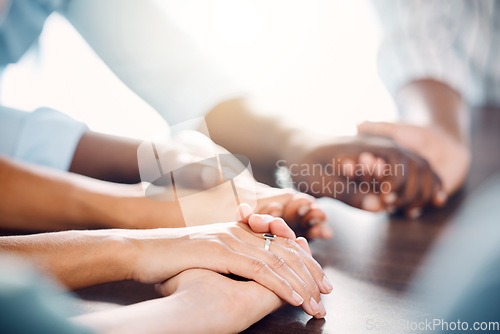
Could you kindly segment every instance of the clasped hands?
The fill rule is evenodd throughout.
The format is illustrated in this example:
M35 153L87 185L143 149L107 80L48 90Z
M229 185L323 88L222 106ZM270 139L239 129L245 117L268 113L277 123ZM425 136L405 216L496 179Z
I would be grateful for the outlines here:
M385 210L390 213L400 211L413 218L419 217L423 210L429 207L439 207L445 204L448 198L461 187L466 177L470 163L470 155L467 145L457 140L438 127L425 127L402 123L366 122L358 125L358 136L329 139L312 144L302 150L298 149L294 157L287 162L293 183L297 185L309 185L308 189L296 188L317 197L327 196L338 199L352 206L374 212ZM304 173L299 166L314 166L319 163L323 168L323 172L327 172L329 166L331 174L319 173L317 169L312 168ZM322 185L314 188L313 184Z

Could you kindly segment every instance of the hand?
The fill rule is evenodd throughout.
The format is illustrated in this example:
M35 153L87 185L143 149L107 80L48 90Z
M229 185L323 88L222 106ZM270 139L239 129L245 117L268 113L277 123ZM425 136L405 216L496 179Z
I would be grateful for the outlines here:
M183 324L184 333L234 333L242 331L268 314L276 310L282 305L282 301L272 292L254 281L237 281L214 272L200 269L189 269L163 283L156 286L158 292L164 296L182 296L182 302L190 306L179 317L178 321ZM198 321L191 320L196 318Z
M264 240L262 235L251 231L250 226L264 225L258 216L250 216L248 225L244 223L225 223L191 227L180 229L165 229L134 231L127 234L126 244L132 245L133 252L127 255L131 264L128 277L144 283L159 283L189 268L203 268L226 274L233 274L254 280L274 292L281 298L295 306L301 305L308 314L323 317L326 311L320 301L320 293L329 293L332 288L322 269L307 251L308 249L305 239L294 240L278 237L272 241L270 251L264 250Z
M358 126L359 133L364 134L368 134L391 137L399 145L417 154L429 162L430 165L442 181L443 189L449 197L461 187L467 175L470 165L470 153L468 147L444 131L436 127L423 127L401 123L365 122Z
M282 305L282 301L272 292L254 281L236 281L212 271L200 269L189 269L161 284L156 285L157 291L161 294L168 297L154 299L131 305L114 308L110 310L81 315L71 320L102 333L145 333L152 334L169 332L190 334L203 333L234 333L242 331Z
M297 185L306 185L306 188L298 188L316 196L329 196L340 200L352 206L375 212L385 209L392 213L398 209L404 211L410 216L417 216L423 207L434 204L439 205L442 194L440 181L427 162L416 154L399 146L391 138L376 136L357 136L328 140L320 144L310 146L295 157L288 165L293 182Z

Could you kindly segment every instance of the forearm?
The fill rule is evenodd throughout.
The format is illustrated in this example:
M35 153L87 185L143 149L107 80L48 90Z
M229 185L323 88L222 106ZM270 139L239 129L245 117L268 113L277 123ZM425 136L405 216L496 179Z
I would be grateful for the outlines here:
M109 135L88 131L82 136L76 149L73 158L70 168L71 172L107 181L125 183L140 183L140 177L137 159L137 149L140 144L139 140Z
M243 99L235 99L223 102L210 111L206 118L211 139L231 152L241 154L246 156L251 160L252 164L259 166L270 166L274 167L275 162L283 158L285 148L295 134L295 130L287 127L277 118L261 115L253 111L249 103Z
M466 104L461 95L450 87L443 83L428 79L411 82L402 88L397 94L396 99L403 120L410 123L421 126L431 126L438 127L460 143L467 144L468 140L468 109Z
M145 333L149 334L158 333L194 333L193 328L193 324L199 324L198 328L204 326L200 322L191 322L186 323L178 320L182 319L186 319L188 315L193 313L192 306L188 302L184 302L182 294L176 294L172 296L159 299L151 300L128 306L121 307L106 311L93 313L79 316L73 319L74 322L91 328L100 333L112 334L117 333ZM199 328L198 332L204 332Z
M133 186L119 185L92 179L70 173L66 173L42 167L16 162L10 159L0 158L0 199L0 227L4 228L47 231L63 229L83 229L93 227L108 227L125 225L119 209L120 203L118 196L130 191Z
M130 279L127 262L132 258L129 251L131 249L120 235L108 230L100 231L70 231L21 236L0 237L0 250L13 253L29 259L44 271L51 274L69 288L74 289L106 282Z

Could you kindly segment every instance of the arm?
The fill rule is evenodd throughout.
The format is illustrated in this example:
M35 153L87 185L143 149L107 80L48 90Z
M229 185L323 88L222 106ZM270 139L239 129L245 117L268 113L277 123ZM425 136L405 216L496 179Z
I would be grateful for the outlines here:
M236 281L213 272L205 270L195 269L185 271L164 283L159 287L159 291L168 297L102 312L79 316L73 319L77 323L93 328L100 333L194 333L234 333L242 331L279 307L283 303L274 294L257 283L250 281Z
M208 113L209 131L217 143L235 153L246 155L256 166L274 169L274 163L280 159L282 149L292 131L283 127L279 120L258 116L243 100L235 98L242 95L244 90L223 74L192 42L169 18L164 8L158 7L154 1L130 1L125 4L121 1L73 0L62 13L69 20L116 75L136 93L155 108L171 125Z
M488 24L479 24L479 20L489 20L484 15L489 5L483 2L473 1L456 1L452 6L446 1L422 2L399 1L396 5L393 1L374 0L385 29L378 59L379 71L389 90L395 97L401 116L401 122L395 124L381 123L365 123L358 128L361 133L388 136L394 138L399 144L426 159L442 181L443 188L447 195L451 195L460 188L466 177L470 163L470 153L468 147L468 108L465 101L466 96L470 91L470 83L473 79L470 75L470 62L478 59L465 32L480 29L487 37L489 32L483 30Z
M69 171L75 173L98 179L114 182L125 183L137 183L141 182L137 159L137 150L141 142L130 138L119 137L90 131L86 131L82 136L78 144L74 153Z
M324 309L320 302L320 292L329 293L332 288L321 268L309 253L305 239L294 240L278 237L274 240L270 251L264 250L262 234L256 234L244 223L227 223L176 229L72 231L0 238L0 249L30 258L69 287L78 288L106 282L130 279L149 284L160 283L190 268L202 268L226 274L234 274L254 280L295 306L301 305L309 314L324 316ZM260 215L250 215L247 222L252 226L252 220L263 220ZM277 229L282 229L287 226L280 218L272 224L282 225ZM271 225L269 230L274 231Z
M456 91L445 83L429 79L412 81L400 89L396 96L396 101L402 120L415 125L427 127L436 127L452 138L458 143L467 146L468 144L468 116L469 110L461 94Z
M0 156L0 192L2 200L0 204L0 225L4 228L35 230L54 230L68 228L80 229L92 227L121 226L124 222L118 214L120 206L118 199L113 193L119 193L120 186L72 174L65 173L42 167L17 162ZM121 186L123 191L129 186Z
M265 175L259 175L263 180L267 176L268 179L276 167L276 162L283 159L289 159L289 154L296 148L293 144L300 142L305 136L300 129L295 129L284 126L282 122L276 117L265 116L256 112L250 103L244 99L232 99L219 104L208 113L206 117L207 125L212 139L219 145L234 153L242 154L248 157L257 171Z
M376 123L366 122L357 127L359 132L365 134L378 135L391 137L399 144L425 158L441 180L442 188L448 197L457 191L465 181L470 165L470 152L468 144L468 110L461 96L455 91L445 84L431 80L419 80L410 83L401 89L397 96L397 101L401 111L403 122L395 123Z
M47 233L23 236L0 237L0 251L10 252L30 259L44 271L49 273L70 289L74 289L102 283L129 279L127 258L130 254L123 245L123 239L111 233L96 231L67 231L63 232Z
M141 184L127 185L102 181L75 174L27 164L0 157L0 193L2 200L0 204L0 228L23 230L52 231L70 229L105 228L149 228L185 226L183 215L178 202L164 202L154 201L144 197L144 192Z

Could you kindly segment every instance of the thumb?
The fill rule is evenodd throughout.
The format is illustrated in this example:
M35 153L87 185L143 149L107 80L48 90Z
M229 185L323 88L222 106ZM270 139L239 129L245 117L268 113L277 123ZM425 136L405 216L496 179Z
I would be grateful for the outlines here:
M358 134L365 134L383 136L394 138L396 137L397 131L398 128L396 124L392 123L384 122L363 122L357 126Z

